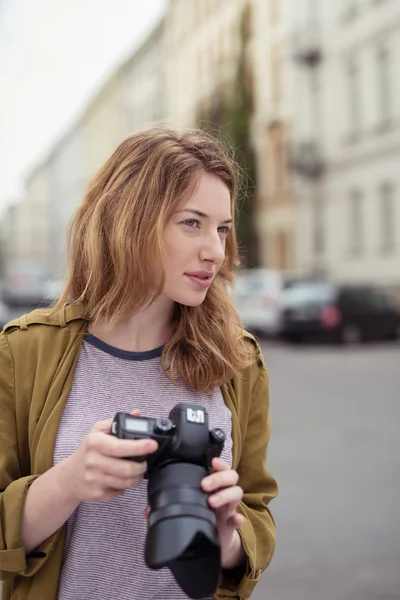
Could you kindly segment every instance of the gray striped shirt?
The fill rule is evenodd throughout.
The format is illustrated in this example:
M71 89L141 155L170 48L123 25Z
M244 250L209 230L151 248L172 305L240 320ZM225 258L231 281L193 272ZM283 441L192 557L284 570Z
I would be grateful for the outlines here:
M175 581L169 570L165 568L157 571L148 569L144 560L144 546L148 526L141 513L147 505L147 481L143 481L137 488L127 490L123 495L109 502L97 503L82 503L68 520L63 565L59 583L58 600L109 600L113 598L120 600L183 600L188 598ZM142 416L150 417L167 416L171 408L178 402L198 403L208 410L210 427L219 427L223 429L227 438L222 456L230 465L232 460L231 413L224 403L220 390L212 396L196 394L186 386L176 388L164 374L161 367L161 348L146 352L137 353L124 351L112 347L88 334L82 345L74 377L72 388L65 406L54 449L54 464L71 455L78 447L96 422L112 417L118 411L129 412L136 408L140 409Z

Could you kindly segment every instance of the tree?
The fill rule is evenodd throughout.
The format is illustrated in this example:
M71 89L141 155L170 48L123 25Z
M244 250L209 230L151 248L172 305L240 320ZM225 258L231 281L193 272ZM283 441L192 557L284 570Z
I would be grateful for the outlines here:
M235 78L231 86L224 89L221 85L217 86L210 103L206 106L201 107L198 112L197 122L199 127L208 131L217 136L221 141L228 153L232 155L232 147L234 154L234 158L241 174L242 183L238 197L239 215L237 230L241 258L244 265L252 267L259 264L258 239L257 232L254 225L256 202L256 175L255 156L251 140L251 121L253 110L253 88L252 71L247 59L247 50L250 33L250 14L248 5L246 5L241 16L240 39L240 50L237 62Z

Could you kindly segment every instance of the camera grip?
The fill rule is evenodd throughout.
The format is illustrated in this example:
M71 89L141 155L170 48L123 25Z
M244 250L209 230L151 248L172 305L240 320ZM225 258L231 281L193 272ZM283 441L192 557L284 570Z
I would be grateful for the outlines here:
M145 462L148 458L148 456L146 455L142 456L139 456L129 457L129 460L131 460L135 462Z

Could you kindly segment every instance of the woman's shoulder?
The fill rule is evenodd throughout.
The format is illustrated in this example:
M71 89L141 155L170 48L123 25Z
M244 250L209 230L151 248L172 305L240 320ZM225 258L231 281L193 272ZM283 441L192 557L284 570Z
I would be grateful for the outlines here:
M83 305L79 304L69 304L67 303L59 307L49 308L38 308L22 315L8 322L3 329L3 333L8 334L18 329L23 330L28 329L30 325L40 325L64 327L68 324L75 321L87 321L85 314L85 309Z
M7 323L4 327L1 333L2 340L6 340L11 350L25 350L24 353L34 346L48 343L58 338L63 338L80 331L86 328L87 322L84 308L80 305L66 304L59 308L39 308L23 315Z
M248 361L241 371L234 376L231 382L239 403L245 402L245 405L251 401L251 396L256 384L261 381L268 387L269 379L268 371L260 344L256 337L245 329L241 329L241 335L248 349Z

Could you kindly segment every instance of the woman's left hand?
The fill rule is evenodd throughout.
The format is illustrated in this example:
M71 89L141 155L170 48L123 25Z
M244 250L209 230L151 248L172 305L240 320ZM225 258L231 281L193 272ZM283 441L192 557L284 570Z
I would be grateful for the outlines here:
M244 554L237 528L245 521L244 517L236 512L236 510L243 496L243 490L238 484L239 478L238 473L229 466L225 461L220 458L214 458L212 462L213 472L202 480L202 490L211 494L209 498L209 505L216 511L218 532L221 545L221 563L223 568L233 568L243 562L244 558Z

